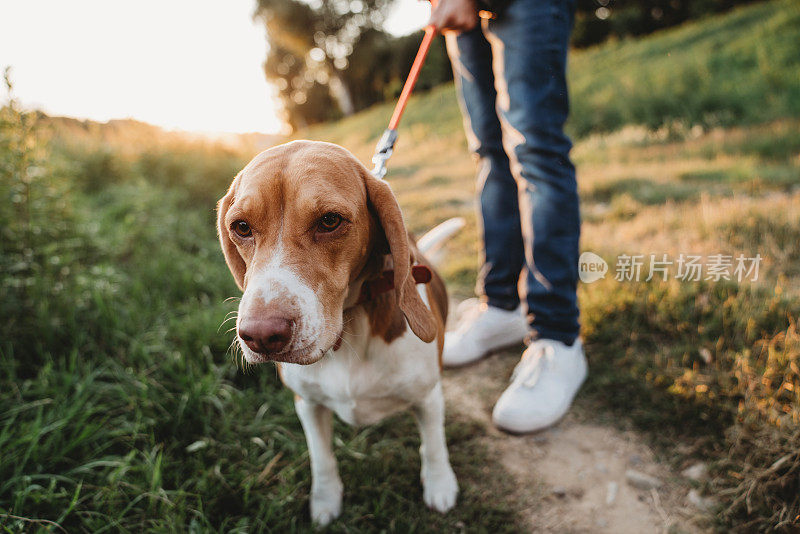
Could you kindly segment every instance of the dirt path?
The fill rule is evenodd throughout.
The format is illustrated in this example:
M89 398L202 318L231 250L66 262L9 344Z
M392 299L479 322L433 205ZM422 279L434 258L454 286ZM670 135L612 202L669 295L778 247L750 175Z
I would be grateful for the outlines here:
M516 505L530 532L648 533L653 532L699 532L691 518L696 512L687 502L686 496L690 486L681 476L655 461L653 453L636 433L591 423L591 415L577 410L552 429L528 436L511 436L495 429L490 420L493 403L502 391L519 357L519 352L507 352L492 356L473 366L444 372L444 386L449 414L479 422L486 430L485 444L491 455L495 453L514 480ZM638 489L626 481L626 471L631 469L655 477L662 483L658 488Z

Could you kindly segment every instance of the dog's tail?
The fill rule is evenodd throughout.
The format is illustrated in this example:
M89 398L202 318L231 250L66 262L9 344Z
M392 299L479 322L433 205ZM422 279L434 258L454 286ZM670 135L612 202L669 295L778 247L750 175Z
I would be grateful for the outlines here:
M417 242L417 246L420 251L434 266L438 265L443 258L443 247L446 242L461 229L467 224L464 219L460 217L457 217L446 220L424 234Z

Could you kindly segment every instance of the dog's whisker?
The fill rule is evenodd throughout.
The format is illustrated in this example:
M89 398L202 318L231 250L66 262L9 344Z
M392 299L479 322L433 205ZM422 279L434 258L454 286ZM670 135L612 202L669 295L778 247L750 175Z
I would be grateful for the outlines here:
M229 351L231 359L236 366L243 372L247 372L246 360L245 362L243 351L238 341L238 336L234 336L229 346ZM236 329L235 325L234 327L230 329L225 332L227 334Z
M231 318L224 320L219 326L217 332L219 333L223 326L225 326L225 324L230 322L232 320L236 319L236 317L231 317ZM230 332L230 330L225 331L228 332Z
M217 330L217 333L219 333L222 327L228 322L232 320L237 320L238 316L237 310L231 310L233 311L228 312L223 320L220 324Z
M238 367L237 354L238 345L236 337L234 338L229 345L228 349L225 353L230 357L234 364Z
M342 341L343 344L347 345L356 356L356 357L359 361L361 360L361 356L360 351L356 350L355 348L350 342L343 338Z

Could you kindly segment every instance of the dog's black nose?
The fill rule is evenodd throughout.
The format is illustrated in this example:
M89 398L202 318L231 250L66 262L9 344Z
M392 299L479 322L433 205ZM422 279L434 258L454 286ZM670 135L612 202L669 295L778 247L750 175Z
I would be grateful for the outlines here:
M292 320L280 317L270 317L266 318L243 319L238 328L239 336L252 351L265 355L278 353L284 350L291 341L294 324Z

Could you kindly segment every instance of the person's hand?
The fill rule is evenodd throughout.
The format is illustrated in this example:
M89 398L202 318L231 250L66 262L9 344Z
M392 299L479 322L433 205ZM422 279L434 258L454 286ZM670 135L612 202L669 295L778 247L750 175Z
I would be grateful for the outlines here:
M439 31L450 31L459 32L472 30L477 25L478 21L477 7L475 0L440 0L432 12L429 24L434 26Z

